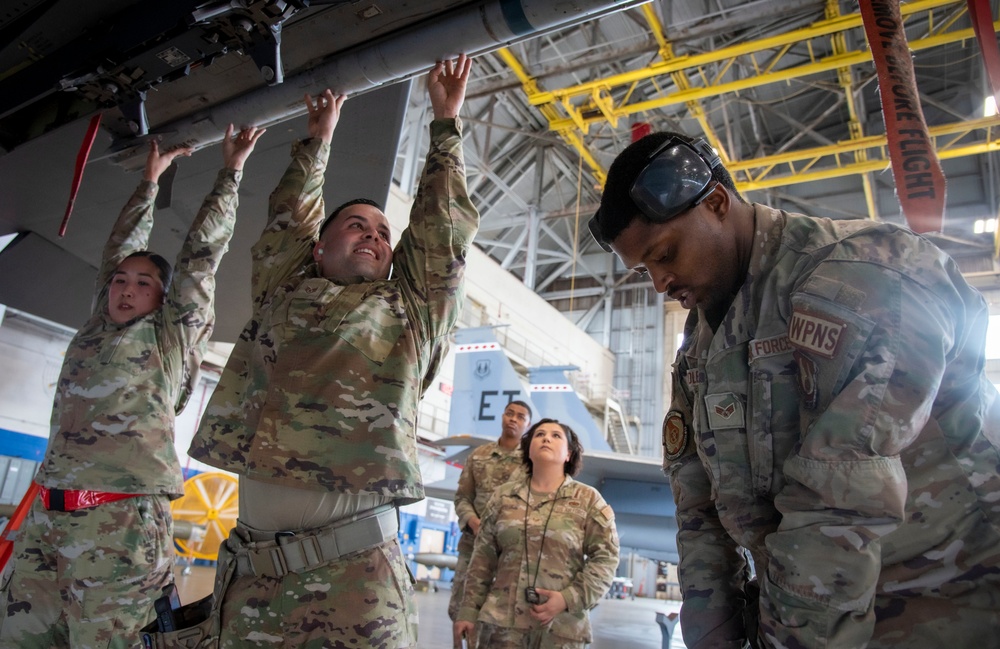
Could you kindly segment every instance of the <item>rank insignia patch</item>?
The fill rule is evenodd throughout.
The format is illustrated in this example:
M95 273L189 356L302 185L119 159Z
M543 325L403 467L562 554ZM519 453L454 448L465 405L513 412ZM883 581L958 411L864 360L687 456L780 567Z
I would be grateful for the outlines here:
M704 399L710 427L714 430L743 428L745 424L745 411L742 397L734 393L722 393L718 394L707 395Z

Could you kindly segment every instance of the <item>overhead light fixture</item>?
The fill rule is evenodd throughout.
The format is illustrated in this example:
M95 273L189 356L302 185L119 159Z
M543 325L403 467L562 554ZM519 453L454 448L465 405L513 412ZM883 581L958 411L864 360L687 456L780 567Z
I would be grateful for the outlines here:
M997 106L995 97L992 95L987 95L984 101L984 117L991 117L997 115Z
M988 219L977 219L974 223L974 233L977 234L992 233L996 231L997 227L997 219L993 218Z

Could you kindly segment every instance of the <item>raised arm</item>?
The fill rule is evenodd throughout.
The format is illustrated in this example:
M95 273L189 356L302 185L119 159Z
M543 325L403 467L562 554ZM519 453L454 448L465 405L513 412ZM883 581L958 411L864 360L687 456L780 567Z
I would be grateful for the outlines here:
M150 151L147 157L142 179L135 191L120 213L103 251L101 266L97 279L96 290L99 295L119 264L129 255L147 248L149 236L152 229L154 201L158 191L158 180L161 175L178 156L191 156L192 148L175 147L161 153L157 142L153 139L150 143Z
M341 94L335 94L328 88L314 100L307 92L305 99L308 115L307 127L310 137L319 139L328 145L332 142L332 137L339 120L343 104L346 100L347 95Z
M265 299L272 289L300 270L306 261L324 217L323 182L330 151L330 143L347 96L336 94L328 89L314 99L308 94L304 95L308 114L308 139L293 144L292 161L270 197L268 222L260 238L252 250L253 267L252 296L255 306Z
M411 212L409 226L402 236L394 254L394 275L400 279L404 290L411 290L417 302L425 306L411 317L421 325L427 338L446 336L454 324L462 301L462 288L467 254L479 225L479 215L468 195L461 136L461 126L458 113L464 101L466 85L472 64L464 55L454 62L441 62L428 74L428 88L435 117L431 125L431 146Z
M209 338L214 322L215 275L233 232L238 201L238 191L243 166L265 129L247 128L234 135L234 125L229 125L223 143L224 166L218 174L213 189L206 197L190 228L176 261L173 280L167 294L165 318L168 328L185 348L190 348Z
M160 152L157 140L150 141L150 152L147 158L143 173L143 179L155 184L164 171L172 164L177 157L189 157L194 149L187 147L172 147L164 152Z

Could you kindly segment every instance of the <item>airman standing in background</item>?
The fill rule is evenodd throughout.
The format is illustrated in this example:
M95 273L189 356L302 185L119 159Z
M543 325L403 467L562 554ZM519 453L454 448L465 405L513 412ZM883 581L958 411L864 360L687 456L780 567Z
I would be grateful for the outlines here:
M465 574L487 502L498 487L523 470L520 442L522 436L530 424L532 413L527 403L515 399L507 405L502 415L502 432L498 441L478 447L469 454L461 473L454 501L455 510L462 535L458 545L458 559L452 584L452 591L448 609L449 617L454 622L463 597ZM455 648L460 649L460 638L455 638ZM473 636L469 646L475 645Z

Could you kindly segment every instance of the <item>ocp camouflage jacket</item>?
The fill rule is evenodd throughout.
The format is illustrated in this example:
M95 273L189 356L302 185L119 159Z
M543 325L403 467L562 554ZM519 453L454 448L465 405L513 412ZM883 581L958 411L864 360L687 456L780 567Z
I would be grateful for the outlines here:
M143 180L119 216L102 255L94 313L73 338L66 353L56 391L49 444L38 475L39 483L50 488L95 490L122 493L167 494L178 496L183 493L181 470L173 443L175 414L182 410L193 390L214 322L215 274L233 232L241 172L223 169L193 222L175 263L173 278L162 308L125 324L115 324L108 315L109 281L120 263L131 253L145 250L153 224L153 208L158 186Z
M324 215L322 188L330 146L315 139L296 144L290 166L270 198L270 220L253 250L253 315L236 344L188 453L197 460L265 482L355 494L382 494L405 504L424 497L418 461L415 431L419 399L429 385L447 349L447 337L463 304L465 258L478 227L478 214L467 195L459 120L445 119L431 123L431 147L408 224L393 253L393 273L390 279L342 285L321 277L311 255Z
M673 409L664 425L665 462L677 506L683 637L691 649L740 647L746 635L741 614L748 567L740 547L749 550L761 587L759 640L767 647L920 647L941 645L910 633L922 623L937 624L957 646L981 646L991 614L995 633L1000 587L1000 398L984 372L983 348L988 314L984 298L966 284L953 260L925 239L891 224L809 218L755 205L755 235L747 279L715 333L694 311L674 371Z
M475 516L481 518L488 502L497 488L511 479L513 475L523 472L524 465L519 445L512 450L503 449L497 442L492 442L474 449L468 456L460 476L454 499L455 511L459 521L459 529L463 531L464 537L470 519Z
M529 613L530 607L525 598L525 588L529 586L559 591L565 599L567 610L557 615L551 623L551 633L561 638L583 642L592 642L589 612L610 589L619 560L619 542L612 509L595 489L567 477L556 493L543 495L531 494L527 540L525 536L525 512L528 506L529 490L527 480L507 483L499 487L487 505L467 572L464 598L457 619L525 630L538 626Z

